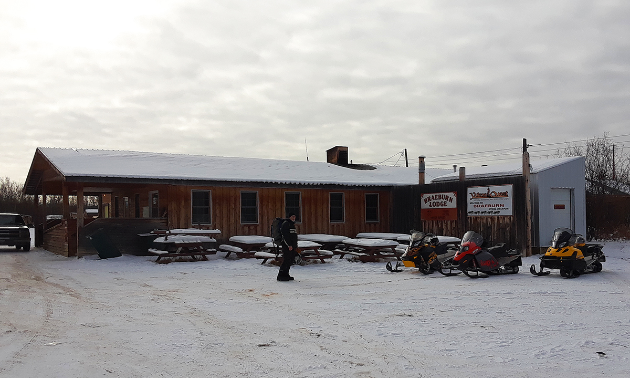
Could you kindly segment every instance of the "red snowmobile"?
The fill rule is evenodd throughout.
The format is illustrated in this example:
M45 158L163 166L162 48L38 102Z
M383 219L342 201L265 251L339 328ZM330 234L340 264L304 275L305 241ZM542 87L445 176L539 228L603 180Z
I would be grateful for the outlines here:
M440 273L447 275L452 275L452 271L459 270L467 276L471 278L485 278L491 274L495 275L500 274L511 274L518 273L519 267L523 265L520 254L516 249L508 250L503 243L487 248L482 247L484 241L481 235L473 231L469 231L463 236L459 251L455 255L450 264L443 264Z

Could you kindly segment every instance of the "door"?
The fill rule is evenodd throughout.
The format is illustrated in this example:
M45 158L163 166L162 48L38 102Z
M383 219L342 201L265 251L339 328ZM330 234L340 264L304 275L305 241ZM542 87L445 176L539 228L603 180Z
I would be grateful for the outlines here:
M573 195L573 189L569 188L551 188L551 220L552 230L561 227L569 228L575 231L575 222L574 215L575 213Z

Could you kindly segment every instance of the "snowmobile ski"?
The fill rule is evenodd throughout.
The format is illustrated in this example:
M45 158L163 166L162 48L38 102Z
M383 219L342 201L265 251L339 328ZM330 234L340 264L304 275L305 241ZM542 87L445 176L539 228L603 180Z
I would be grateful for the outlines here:
M391 262L388 262L386 265L386 269L391 272L402 272L403 270L399 268L402 266L397 260L395 267L392 266Z

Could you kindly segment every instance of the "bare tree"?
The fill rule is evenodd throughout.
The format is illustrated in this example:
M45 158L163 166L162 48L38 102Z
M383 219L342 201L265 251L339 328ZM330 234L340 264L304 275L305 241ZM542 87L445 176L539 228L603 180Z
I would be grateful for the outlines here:
M630 205L630 159L630 152L621 145L616 145L606 134L601 138L596 138L588 140L585 145L569 145L563 150L559 150L557 155L561 157L566 156L585 156L585 168L587 199L586 205L588 233L590 237L599 238L625 238L630 237L630 217L627 210Z
M8 212L24 214L33 216L35 212L35 207L33 195L25 195L23 192L23 185L10 180L7 176L0 180L0 212ZM63 198L59 195L48 195L46 198L46 210L47 214L62 214L63 204ZM85 199L87 207L98 207L98 197L86 196ZM76 211L77 205L76 196L69 196L69 203L70 211ZM39 203L42 204L42 199L40 198Z
M584 146L580 145L572 144L557 152L557 156L561 157L568 156L585 156L585 170L587 185L587 193L594 195L627 193L630 188L630 152L622 146L616 145L606 134L601 138L597 138L589 139Z

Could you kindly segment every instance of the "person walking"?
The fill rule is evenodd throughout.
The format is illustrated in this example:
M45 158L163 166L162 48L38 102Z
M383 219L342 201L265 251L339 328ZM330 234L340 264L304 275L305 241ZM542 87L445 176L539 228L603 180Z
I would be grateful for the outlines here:
M277 278L278 281L288 281L295 279L288 274L291 266L294 262L297 253L298 241L297 232L295 227L296 215L295 213L289 213L289 218L283 222L281 227L282 241L282 249L283 257Z

